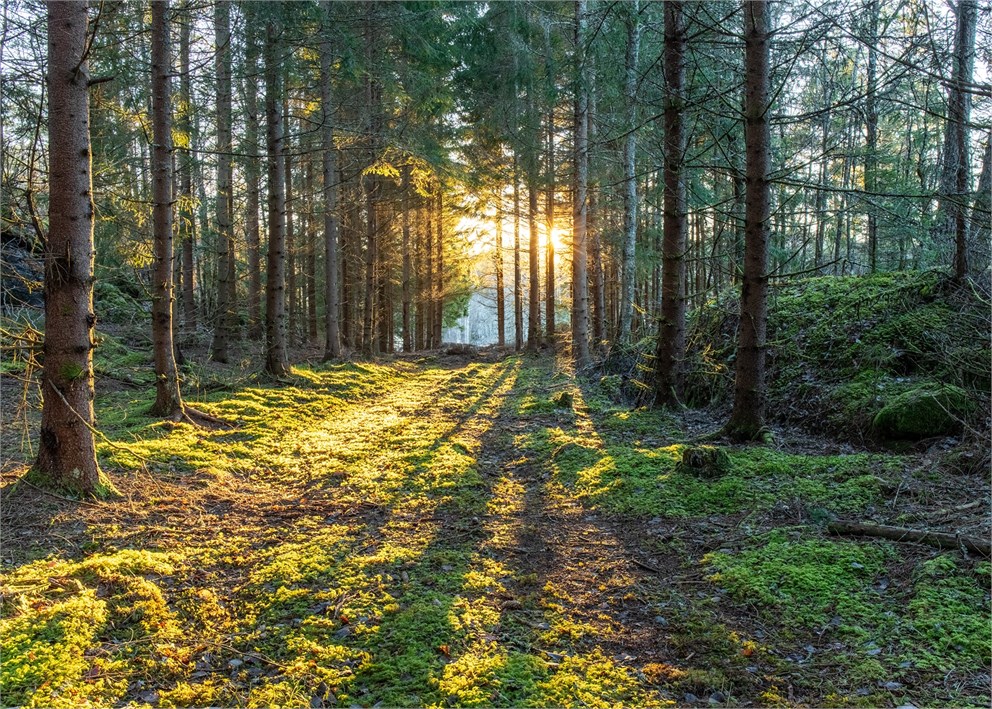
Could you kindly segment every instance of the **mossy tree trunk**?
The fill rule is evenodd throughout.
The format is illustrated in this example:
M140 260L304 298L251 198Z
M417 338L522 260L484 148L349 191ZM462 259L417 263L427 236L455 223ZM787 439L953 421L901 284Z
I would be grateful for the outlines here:
M152 100L153 146L152 162L153 236L152 333L156 379L156 399L151 410L151 414L177 419L183 415L184 409L180 391L173 336L173 306L174 290L173 253L172 185L173 179L171 119L171 76L172 72L168 22L169 4L166 0L151 3Z
M94 260L93 229L94 223L89 122L88 69L85 56L87 33L87 2L49 2L48 7L48 82L51 107L48 120L50 205L49 212L49 231L45 244L45 321L44 366L42 385L43 400L39 453L33 470L43 483L87 496L102 496L107 490L95 457L92 359L94 318L92 293Z
M745 253L736 367L734 407L724 433L734 440L754 440L760 436L764 427L766 400L765 368L766 352L768 269L768 224L770 215L769 148L770 139L768 113L770 75L769 64L769 3L765 0L754 0L744 5L745 27Z

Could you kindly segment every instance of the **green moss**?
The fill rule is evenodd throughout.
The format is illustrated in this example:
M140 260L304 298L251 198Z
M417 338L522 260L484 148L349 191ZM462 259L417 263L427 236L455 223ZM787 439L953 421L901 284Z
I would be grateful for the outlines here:
M908 604L908 619L906 630L912 639L908 644L916 667L933 667L945 672L955 668L975 669L989 666L992 661L992 629L989 622L990 612L988 579L983 587L974 578L961 573L953 556L945 554L923 563L917 570L912 597Z
M686 448L681 445L653 448L630 446L621 435L617 443L611 443L613 432L604 431L606 441L591 433L550 428L528 436L525 443L537 456L547 458L555 481L581 498L615 512L626 514L681 517L732 513L744 510L766 510L783 500L796 500L809 507L819 507L835 512L854 512L864 509L879 497L881 481L875 472L894 472L902 468L901 459L893 456L861 454L837 456L807 456L787 454L763 448L748 448L729 453L721 466L725 473L713 480L684 472L681 463Z
M953 433L961 429L962 417L975 407L966 391L956 386L944 384L925 384L893 398L874 417L872 427L875 433L885 438L914 440Z
M774 289L769 307L769 416L801 422L822 430L825 422L830 430L860 439L871 432L872 419L889 399L913 386L906 383L926 377L965 388L976 397L987 397L990 386L988 364L987 305L970 293L952 288L946 274L934 271L873 274L869 276L814 278ZM688 399L703 404L730 398L734 381L731 375L738 295L730 294L725 302L709 302L693 314L690 329Z
M81 562L44 560L22 566L5 577L3 586L4 618L0 622L0 685L5 705L69 707L113 704L126 690L125 672L135 668L125 652L94 654L103 643L114 638L131 642L147 639L152 644L175 641L181 630L159 587L143 575L169 573L174 569L165 555L127 550L111 555L96 555Z
M885 559L892 554L886 547L862 545L853 542L818 540L793 541L780 532L771 532L761 546L735 555L716 553L708 555L703 561L718 571L711 579L725 588L738 600L759 605L775 615L786 624L798 623L806 627L820 626L831 620L831 615L836 613L843 628L856 635L870 634L884 623L870 587L871 581L883 571Z

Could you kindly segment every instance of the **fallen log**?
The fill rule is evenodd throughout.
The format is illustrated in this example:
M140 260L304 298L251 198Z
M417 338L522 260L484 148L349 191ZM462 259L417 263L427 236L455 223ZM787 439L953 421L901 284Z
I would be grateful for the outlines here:
M915 542L946 549L963 549L992 558L992 545L990 541L970 536L913 529L901 527L838 520L827 524L827 531L833 534L848 536L868 536L903 542Z

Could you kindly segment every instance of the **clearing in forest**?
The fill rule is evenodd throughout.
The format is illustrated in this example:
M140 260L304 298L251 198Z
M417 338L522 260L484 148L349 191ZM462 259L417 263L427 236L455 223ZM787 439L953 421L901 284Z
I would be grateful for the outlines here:
M112 440L101 445L101 462L125 497L116 503L71 504L21 483L4 489L3 663L0 673L5 706L405 706L438 705L559 706L988 704L988 562L921 546L826 536L822 524L835 517L899 520L961 505L966 485L941 483L921 456L818 450L812 444L732 448L718 475L699 477L681 466L686 422L660 412L617 406L599 383L581 385L550 358L510 357L497 361L425 360L293 368L289 384L243 384L205 394L197 407L234 425L211 430L145 418L148 402L126 388L100 396L97 418Z

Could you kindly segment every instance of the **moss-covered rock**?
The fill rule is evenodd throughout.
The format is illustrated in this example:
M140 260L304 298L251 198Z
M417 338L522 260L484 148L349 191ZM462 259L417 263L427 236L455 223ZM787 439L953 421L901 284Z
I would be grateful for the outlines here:
M961 429L961 417L968 414L974 407L966 392L959 387L946 384L926 384L894 397L876 414L871 426L875 434L888 439L918 440L936 436L953 434Z
M682 457L676 469L682 473L704 478L714 478L723 476L731 470L731 458L724 449L714 446L703 445L687 447L682 451Z

